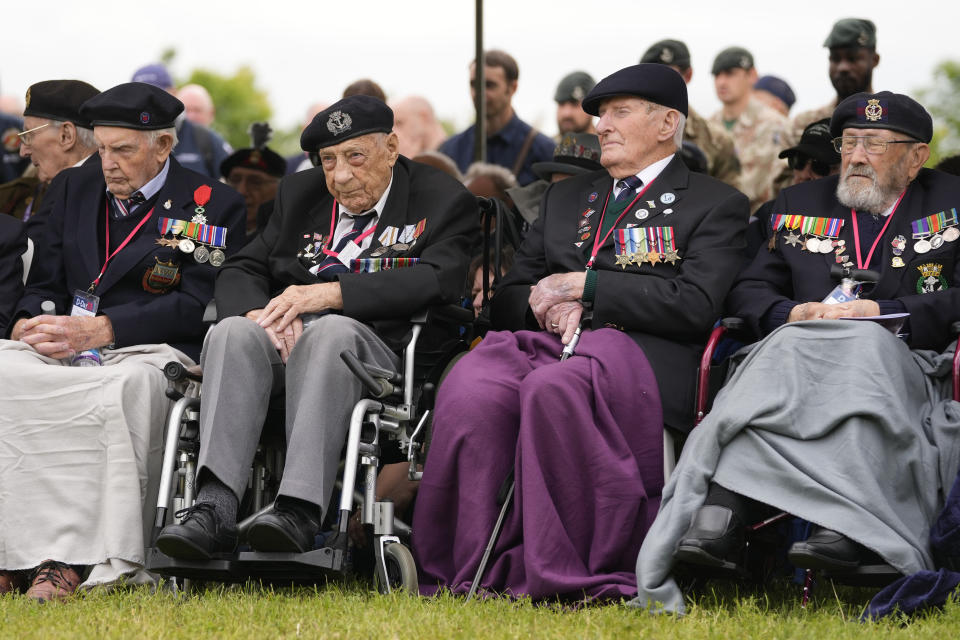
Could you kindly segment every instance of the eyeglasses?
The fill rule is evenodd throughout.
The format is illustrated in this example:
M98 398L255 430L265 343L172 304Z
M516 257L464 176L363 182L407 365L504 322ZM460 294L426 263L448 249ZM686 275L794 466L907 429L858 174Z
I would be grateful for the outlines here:
M21 132L17 134L20 140L22 145L26 146L30 146L32 142L34 133L42 129L51 125L52 124L48 122L28 130Z
M865 150L868 154L877 155L885 153L889 144L917 144L916 140L886 140L880 137L872 136L844 136L835 138L832 140L834 148L838 153L847 154L853 153L857 146L859 141L862 141Z
M803 170L809 162L812 172L823 177L830 175L831 169L831 164L815 159L801 153L796 153L788 157L788 165L792 170L797 171Z

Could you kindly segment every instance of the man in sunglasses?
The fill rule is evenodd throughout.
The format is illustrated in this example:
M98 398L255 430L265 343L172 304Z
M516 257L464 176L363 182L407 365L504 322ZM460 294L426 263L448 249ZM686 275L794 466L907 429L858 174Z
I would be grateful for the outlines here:
M834 148L833 137L830 132L830 118L824 118L808 125L804 130L799 143L795 146L785 149L778 154L780 159L786 158L791 171L791 186L836 174L840 171L841 156ZM752 217L748 229L746 255L751 261L760 248L765 245L772 250L770 216L775 200L769 200L758 208Z
M942 501L941 488L951 485L960 465L959 418L944 383L953 354L942 352L954 339L950 327L960 316L960 234L957 217L960 178L924 168L933 131L931 115L908 95L857 93L838 104L829 126L842 161L840 174L783 189L773 206L772 223L777 240L773 251L761 251L731 290L726 307L759 336L767 336L745 354L708 415L692 433L638 558L639 606L660 602L668 609L683 610L682 595L670 575L676 563L734 571L743 566L746 527L782 510L813 523L810 538L791 545L787 557L796 567L836 571L885 562L904 574L936 569L928 533ZM836 267L876 271L876 284L837 283Z

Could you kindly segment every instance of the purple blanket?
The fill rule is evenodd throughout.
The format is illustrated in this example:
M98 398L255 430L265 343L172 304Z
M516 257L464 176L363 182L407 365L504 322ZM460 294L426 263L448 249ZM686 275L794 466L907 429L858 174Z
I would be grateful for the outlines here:
M487 591L535 597L617 598L636 594L634 566L640 544L659 507L663 478L661 408L656 380L642 351L626 334L610 329L583 332L576 355L563 363L557 360L562 347L558 337L540 332L492 332L452 370L439 392L433 426L434 434L418 496L414 518L414 553L421 571L421 594L430 595L443 585L455 592L467 592L500 509L496 497L512 466L516 468L515 501L491 557L481 587Z

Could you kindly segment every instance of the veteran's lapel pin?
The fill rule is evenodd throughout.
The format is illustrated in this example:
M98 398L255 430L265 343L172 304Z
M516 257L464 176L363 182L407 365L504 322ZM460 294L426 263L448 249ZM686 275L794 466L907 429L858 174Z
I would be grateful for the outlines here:
M172 206L172 200L168 199L163 203L163 208L166 210L170 210Z
M660 198L660 202L667 205L672 204L676 200L676 196L671 192L667 192L662 194Z

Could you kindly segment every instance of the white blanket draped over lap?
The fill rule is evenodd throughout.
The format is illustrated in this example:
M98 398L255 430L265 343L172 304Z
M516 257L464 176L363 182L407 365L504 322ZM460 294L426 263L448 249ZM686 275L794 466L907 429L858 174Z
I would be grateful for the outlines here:
M167 345L141 345L105 351L101 367L71 367L39 354L24 343L0 339L0 507L0 569L13 570L32 568L48 559L94 567L84 585L110 584L122 577L133 584L153 581L143 569L146 543L154 517L165 424L171 401L163 394L167 384L161 369L171 360L194 364L185 354Z

